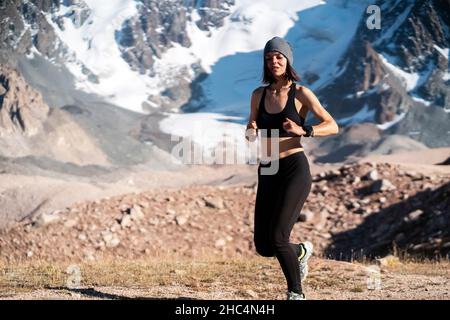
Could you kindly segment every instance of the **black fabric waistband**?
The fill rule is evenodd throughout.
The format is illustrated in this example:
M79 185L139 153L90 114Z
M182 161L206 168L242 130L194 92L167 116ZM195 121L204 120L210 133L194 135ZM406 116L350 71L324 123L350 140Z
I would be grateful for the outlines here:
M283 158L270 161L266 162L260 161L260 165L265 166L270 166L271 163L274 162L278 161L280 164L285 162L289 162L290 160L295 159L301 157L307 157L302 149L301 151L299 151L284 157Z

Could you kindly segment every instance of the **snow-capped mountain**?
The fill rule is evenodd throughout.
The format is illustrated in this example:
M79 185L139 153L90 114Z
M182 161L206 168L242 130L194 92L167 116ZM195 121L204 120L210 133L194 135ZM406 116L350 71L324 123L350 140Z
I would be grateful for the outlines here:
M447 146L450 142L449 126L449 52L448 3L437 1L392 0L376 2L381 11L381 29L369 29L367 25L369 0L350 1L346 0L278 0L229 0L225 1L205 0L67 0L57 1L37 0L7 1L0 2L0 62L16 66L33 85L39 88L51 106L56 107L86 99L67 89L69 85L95 99L143 114L160 113L164 115L159 128L167 134L191 135L200 124L206 128L216 128L219 132L205 134L200 128L200 143L214 145L225 132L241 140L243 126L248 117L250 93L260 84L262 69L262 50L267 40L276 35L286 38L294 47L294 66L302 78L302 83L312 89L341 126L373 121L381 131L409 135L413 129L425 123L419 134L412 137L430 146ZM54 81L59 76L66 73L71 81Z
M133 111L146 113L152 108L159 108L163 103L171 104L162 98L172 87L177 87L183 81L182 89L186 88L195 77L196 71L202 64L207 67L218 57L205 57L202 62L199 55L203 49L188 48L195 35L187 36L190 29L206 34L210 33L213 26L220 26L229 6L233 2L205 1L205 5L198 1L145 1L123 0L104 1L92 0L67 0L63 1L8 1L2 11L2 37L5 41L5 47L20 53L27 53L30 59L41 56L70 70L77 88L85 92L94 93L104 98L104 100Z
M356 33L346 51L338 61L338 70L331 83L319 89L320 95L327 104L331 113L341 115L340 121L343 125L360 122L373 122L388 133L398 133L409 136L432 147L445 146L450 142L450 121L449 50L450 36L448 24L449 18L449 4L441 1L411 1L377 1L381 11L381 28L368 30L365 19L361 20Z

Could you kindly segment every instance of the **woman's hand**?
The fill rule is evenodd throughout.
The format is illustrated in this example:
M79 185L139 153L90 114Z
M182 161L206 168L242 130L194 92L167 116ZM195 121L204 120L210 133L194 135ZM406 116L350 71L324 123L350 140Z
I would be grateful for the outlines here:
M250 142L254 142L257 136L257 128L256 121L250 121L252 122L248 123L245 135L246 139Z
M302 136L307 133L303 130L303 128L299 126L293 121L288 118L284 118L286 119L284 123L283 121L283 127L285 131L292 133L296 134L294 135Z

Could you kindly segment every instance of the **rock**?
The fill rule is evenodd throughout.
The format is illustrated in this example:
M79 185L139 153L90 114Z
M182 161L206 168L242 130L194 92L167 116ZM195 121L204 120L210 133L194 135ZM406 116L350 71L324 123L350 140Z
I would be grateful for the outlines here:
M427 244L425 243L419 243L421 244L417 244L412 247L413 252L414 251L417 251L425 249L427 246Z
M195 203L198 207L203 207L205 206L205 202L203 200L197 199L196 198Z
M356 200L354 199L350 199L345 202L345 204L346 208L350 210L353 209L357 209L361 207L360 203Z
M341 171L337 169L332 169L334 170L330 170L329 175L333 177L336 177L341 175Z
M361 206L358 201L353 201L350 203L350 207L354 209L359 209Z
M245 290L245 293L249 296L253 298L258 298L258 294L254 291L250 289L246 289L248 290Z
M331 205L326 205L325 207L328 211L330 214L334 214L337 210L337 208Z
M121 219L120 224L123 228L129 227L133 224L132 223L130 215L126 214L124 214Z
M106 247L115 247L119 245L120 244L120 240L117 235L110 232L111 231L106 231L102 233L103 242L104 240Z
M149 204L147 201L141 201L140 203L139 201L139 206L146 209L149 208L150 205Z
M188 220L186 216L182 215L181 216L177 216L176 215L175 220L177 224L177 225L181 226L185 224L187 221Z
M42 227L56 222L60 220L60 216L56 214L50 213L52 214L47 213L43 213L39 215L39 216L33 224L33 226L38 227Z
M95 256L93 251L90 249L85 249L83 252L83 258L89 261L93 261L95 260Z
M215 247L218 248L222 247L226 245L226 240L224 239L219 239L215 241Z
M27 224L24 228L24 232L28 233L31 232L32 228L33 227L29 224Z
M119 208L120 208L120 211L124 213L128 213L129 211L130 205L126 203L122 203L124 204L121 204Z
M302 211L299 215L298 221L303 222L310 222L312 221L314 217L314 213L311 211L307 209L303 210Z
M396 188L389 180L385 179L380 179L382 180L376 180L371 186L371 191L374 193L382 191L388 191L395 190Z
M361 178L358 176L354 176L351 180L352 185L356 185L360 183L361 182Z
M413 211L409 213L408 214L408 215L404 217L404 221L406 222L410 222L417 221L424 212L422 210L418 209Z
M429 191L433 190L433 185L431 183L427 182L428 183L423 183L421 187L422 190L429 190Z
M120 227L116 224L115 224L108 229L113 233L118 231Z
M330 239L331 239L332 235L329 233L319 233L318 236L327 240Z
M369 198L366 198L359 200L360 205L361 204L365 204L363 205L369 204L371 200Z
M67 228L71 228L77 225L77 223L78 223L76 219L71 219L67 220L64 224L65 227Z
M383 204L384 203L388 200L387 199L386 197L380 197L378 200L379 202Z
M144 215L140 207L136 205L132 207L129 214L131 219L135 221L136 221L140 220L144 218Z
M365 175L363 177L364 180L374 181L378 180L378 171L375 169L374 169L370 171Z
M203 198L203 199L205 202L206 206L213 208L219 209L223 209L224 207L224 203L222 199L218 198L213 198L207 199L209 198Z
M82 241L88 240L87 239L86 234L82 233L81 232L78 236L78 239Z
M410 177L412 181L414 181L423 180L424 178L424 177L421 173L413 172L408 172L407 171L406 176Z
M167 215L174 216L176 215L176 212L172 209L167 209L166 212Z

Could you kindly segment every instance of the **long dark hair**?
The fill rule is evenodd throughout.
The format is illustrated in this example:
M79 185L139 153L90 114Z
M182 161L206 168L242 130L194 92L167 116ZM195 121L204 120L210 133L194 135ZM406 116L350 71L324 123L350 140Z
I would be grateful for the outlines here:
M296 81L300 81L300 77L296 71L290 64L287 60L286 71L285 76L287 80L290 80L294 82ZM263 77L262 82L266 84L270 84L276 81L275 80L275 79L270 71L267 66L265 59L264 58L263 73Z

